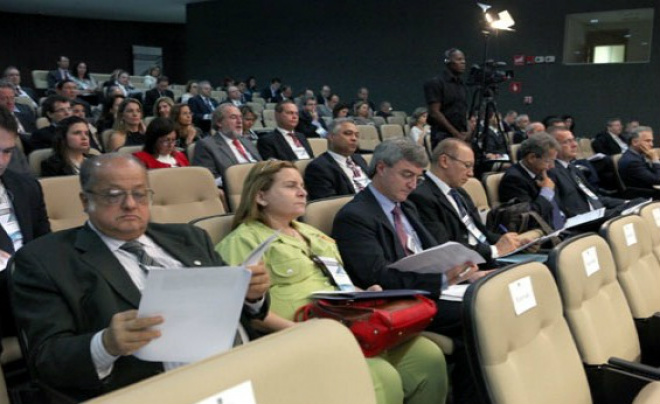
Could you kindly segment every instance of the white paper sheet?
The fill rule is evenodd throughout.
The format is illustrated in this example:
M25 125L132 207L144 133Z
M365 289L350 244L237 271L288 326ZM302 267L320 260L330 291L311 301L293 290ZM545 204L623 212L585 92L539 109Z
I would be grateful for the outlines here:
M246 267L258 264L261 259L263 255L268 249L274 240L279 236L280 232L278 229L276 232L265 240L252 251L245 260L242 265L242 266Z
M225 390L198 402L195 404L256 404L256 401L252 384L249 380L240 384Z
M207 267L205 268L162 268L151 270L147 278L138 313L139 317L162 315L165 321L157 327L161 332L161 337L154 340L138 351L134 355L142 360L166 362L194 362L232 348L241 312L251 276L251 272L243 267Z
M649 198L640 203L626 209L621 212L621 215L637 214L640 208L648 203L652 201L652 198Z
M482 256L475 251L455 242L448 242L443 244L409 256L389 265L388 268L396 269L405 272L430 273L444 273L452 268L465 263L470 262L474 264L480 264L485 262Z
M446 289L442 291L440 296L440 300L451 301L462 302L465 294L470 284L457 284L450 286Z
M519 316L537 305L531 279L531 277L527 276L511 283L508 285L510 294L514 307L515 313Z
M593 210L589 212L571 217L567 219L563 231L580 225L586 223L597 220L603 217L605 212L605 207L599 209Z

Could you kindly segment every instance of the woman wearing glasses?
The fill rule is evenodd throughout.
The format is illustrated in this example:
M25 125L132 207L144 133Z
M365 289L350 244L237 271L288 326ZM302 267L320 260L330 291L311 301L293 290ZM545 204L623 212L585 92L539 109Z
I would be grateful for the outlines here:
M308 303L311 292L336 290L330 277L319 264L320 259L326 266L341 265L341 259L334 240L313 227L296 220L305 214L307 196L301 175L295 166L290 161L267 161L257 163L248 174L241 197L241 201L234 218L233 231L215 248L229 265L240 264L254 248L278 230L280 234L263 256L264 264L270 273L271 281L270 293L271 301L270 312L264 321L256 325L266 332L273 332L292 326L294 314L299 307ZM366 359L372 375L378 403L444 403L447 391L446 365L443 354L437 346L425 338L417 337L378 356Z
M145 136L145 143L142 151L134 153L135 157L142 161L148 169L189 166L189 162L184 154L176 149L177 134L176 134L173 122L167 118L157 117L151 121L147 128Z

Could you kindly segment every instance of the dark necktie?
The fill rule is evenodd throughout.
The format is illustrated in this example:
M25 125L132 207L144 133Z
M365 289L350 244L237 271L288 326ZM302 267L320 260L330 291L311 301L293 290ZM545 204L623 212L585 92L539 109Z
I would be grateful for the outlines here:
M162 267L162 265L152 257L148 254L140 242L136 240L131 241L127 242L120 246L120 249L128 252L136 256L138 260L139 265L143 272L147 273L148 271L147 266L155 266Z
M463 202L462 198L459 193L455 188L452 188L449 193L452 197L456 203L459 210L460 216L463 217L467 216L467 211Z
M358 192L363 190L364 186L358 181L355 179L362 177L362 172L359 167L349 156L346 160L347 167L352 171L353 175L353 182L355 187Z
M251 161L246 151L243 147L243 146L238 139L234 138L232 141L233 144L244 159L248 162L250 162Z
M400 242L403 247L406 256L410 255L414 253L408 246L408 240L409 236L405 229L402 218L402 212L399 204L396 204L392 211L394 222L395 231Z
M286 134L291 137L295 146L298 147L303 147L300 141L297 137L294 132L290 132Z
M562 212L555 198L554 197L549 201L553 207L552 212L552 225L555 230L563 229L565 222L565 216ZM535 179L535 181L542 181L542 176L538 175Z
M569 172L577 184L579 189L587 198L594 210L595 209L599 209L603 207L602 202L598 198L587 186L582 179L579 174L578 168L570 164L569 164L567 168Z
M210 112L213 112L214 109L212 104L209 98L205 98L207 106Z

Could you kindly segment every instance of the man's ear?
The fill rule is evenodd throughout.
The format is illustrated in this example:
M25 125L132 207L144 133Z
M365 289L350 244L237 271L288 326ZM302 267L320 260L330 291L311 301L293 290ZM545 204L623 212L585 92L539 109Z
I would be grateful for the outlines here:
M84 192L80 192L79 195L79 197L83 206L83 209L85 213L88 213L89 198L88 197Z

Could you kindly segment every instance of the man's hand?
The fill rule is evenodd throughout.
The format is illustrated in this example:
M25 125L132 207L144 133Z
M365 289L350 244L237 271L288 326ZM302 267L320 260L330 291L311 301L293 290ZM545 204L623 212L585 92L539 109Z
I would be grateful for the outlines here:
M499 254L499 256L503 256L516 249L523 244L522 240L519 238L517 233L509 232L502 235L499 239L495 245Z
M485 270L477 271L470 276L468 280L471 283L473 283L484 277L489 274L496 270L492 269L490 270Z
M555 183L549 178L547 174L547 170L542 171L542 177L540 180L536 180L536 184L541 188L546 187L554 190L555 186Z
M130 310L115 314L112 319L109 327L104 330L102 337L103 344L106 350L110 355L117 356L123 356L130 355L161 335L160 331L151 329L150 328L156 325L163 323L164 319L160 316L137 318L137 310Z
M657 161L658 157L654 149L650 147L649 147L645 144L640 142L640 150L649 160L653 161Z
M258 264L247 267L252 273L248 290L246 297L246 300L251 301L258 301L263 297L270 287L270 276L263 262L259 262Z
M468 262L457 266L447 271L446 275L449 286L468 280L474 273L478 271L477 265Z

